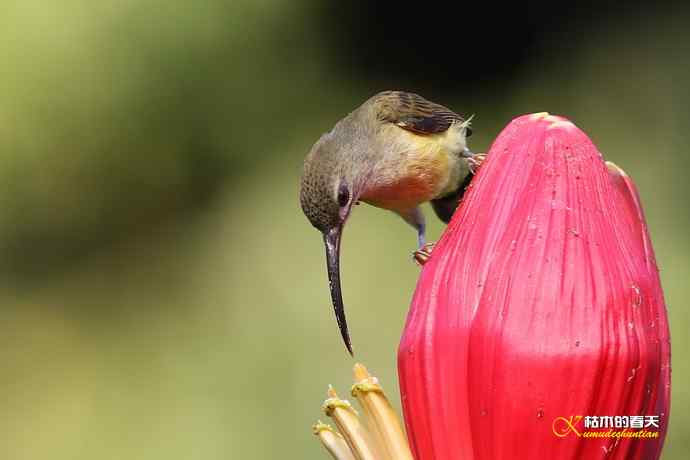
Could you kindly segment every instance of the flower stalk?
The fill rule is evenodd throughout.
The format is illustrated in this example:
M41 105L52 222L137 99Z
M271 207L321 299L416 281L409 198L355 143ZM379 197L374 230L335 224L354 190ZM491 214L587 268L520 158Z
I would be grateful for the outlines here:
M333 419L339 432L320 422L313 426L313 430L329 453L337 460L353 458L357 460L412 460L413 458L400 421L379 383L378 379L370 374L364 365L357 363L353 370L355 382L351 390L352 396L356 398L362 408L363 418L359 415L348 401L340 399L332 386L328 390L328 398L324 402L322 408L325 414Z
M367 420L368 425L381 451L382 458L401 460L414 460L402 427L396 414L385 394L376 377L371 376L365 366L359 363L354 365L354 376L356 381L351 390L352 396L356 398L360 404Z
M313 432L319 439L326 449L335 460L356 460L349 446L343 437L329 425L325 424L319 420L313 427Z

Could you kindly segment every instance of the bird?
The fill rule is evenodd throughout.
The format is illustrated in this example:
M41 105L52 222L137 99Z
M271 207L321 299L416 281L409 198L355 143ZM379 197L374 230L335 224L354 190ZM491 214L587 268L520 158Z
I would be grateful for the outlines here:
M322 233L326 251L326 264L332 303L342 339L349 353L353 354L341 291L340 272L340 244L344 226L355 204L362 202L396 213L417 231L417 250L414 254L418 261L422 262L429 258L433 244L426 244L425 219L420 208L421 203L430 202L435 213L443 222L448 223L473 175L483 159L483 155L473 153L467 146L467 139L471 134L470 122L472 117L466 118L442 105L430 101L415 93L389 90L376 94L335 124L332 130L322 135L306 155L300 186L300 202L302 210L312 225Z

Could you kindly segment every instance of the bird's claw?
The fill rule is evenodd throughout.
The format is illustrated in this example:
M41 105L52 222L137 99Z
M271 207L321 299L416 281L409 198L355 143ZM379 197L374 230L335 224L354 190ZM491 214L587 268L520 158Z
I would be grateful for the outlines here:
M469 167L470 170L472 174L476 174L479 168L485 160L486 158L486 154L474 154L473 156L467 159Z
M435 242L431 242L424 245L415 251L413 253L413 259L417 265L422 266L430 259L433 249L436 243Z

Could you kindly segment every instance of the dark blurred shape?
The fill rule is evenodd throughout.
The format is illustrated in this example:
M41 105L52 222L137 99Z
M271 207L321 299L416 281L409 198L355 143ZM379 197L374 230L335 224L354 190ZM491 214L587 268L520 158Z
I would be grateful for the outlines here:
M526 60L548 52L552 47L560 50L576 48L584 35L608 21L618 21L639 11L643 2L628 2L624 9L615 1L589 2L456 2L444 6L435 2L422 2L413 9L391 0L372 2L365 0L354 0L345 8L338 2L327 2L328 8L324 13L323 34L331 40L334 55L342 59L363 78L368 78L405 86L397 89L410 89L441 94L445 91L458 91L470 84L473 92L495 85L508 84L521 70Z

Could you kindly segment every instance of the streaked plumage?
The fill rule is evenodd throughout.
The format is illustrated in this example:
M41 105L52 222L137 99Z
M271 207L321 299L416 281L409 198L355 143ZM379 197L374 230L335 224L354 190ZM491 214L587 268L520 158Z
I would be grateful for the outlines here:
M465 119L442 105L431 102L416 94L400 91L385 91L376 95L372 100L377 116L381 120L395 124L403 128L423 135L437 133L445 131L454 123L464 123ZM471 131L468 127L467 136L471 135Z

